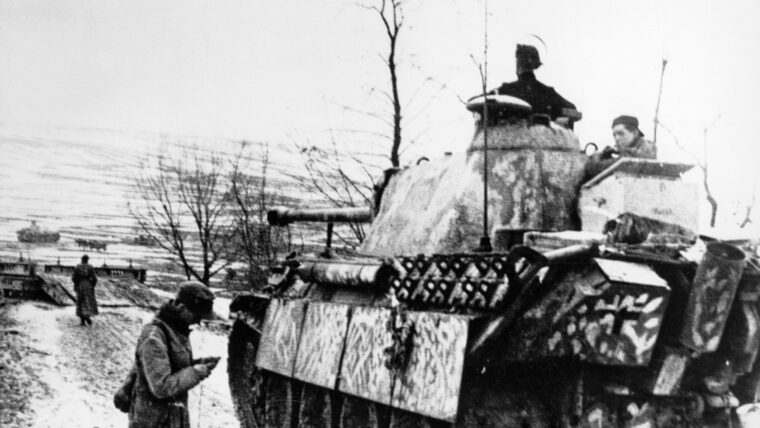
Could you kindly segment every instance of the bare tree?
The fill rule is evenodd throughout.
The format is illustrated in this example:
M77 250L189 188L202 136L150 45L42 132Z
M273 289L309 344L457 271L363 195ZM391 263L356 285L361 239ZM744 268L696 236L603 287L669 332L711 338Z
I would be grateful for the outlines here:
M757 180L754 180L754 185L752 189L750 201L744 206L744 212L742 217L739 221L738 224L740 228L744 228L750 223L752 223L752 213L756 202L757 186Z
M403 113L423 88L436 82L427 76L408 100L407 104L403 104L399 87L399 36L404 26L402 0L366 0L359 6L371 11L380 18L388 44L387 54L380 54L389 75L390 90L372 88L370 95L377 92L386 98L391 108L390 111L370 111L350 106L340 105L346 111L374 119L391 129L390 134L383 131L364 129L337 129L330 128L332 148L326 149L307 143L295 143L297 149L302 158L307 173L305 177L295 177L304 187L308 191L321 196L332 207L356 207L372 205L376 178L380 177L380 172L385 168L354 156L338 152L334 133L347 133L354 139L364 137L378 138L390 143L390 150L387 156L392 168L400 168L402 153L417 140L424 130L410 140L405 140L402 136L402 124L406 123ZM363 241L365 233L363 224L349 224L352 239L343 236L336 230L335 236L346 244L351 245ZM418 117L424 109L435 100L431 98L426 106L418 112L413 112L409 119L411 121ZM441 84L439 91L446 86Z
M261 284L266 275L266 266L270 266L276 262L281 251L288 249L290 242L290 228L274 228L269 226L266 218L268 210L275 205L284 205L284 198L269 191L268 185L269 149L264 147L261 159L261 169L257 175L246 174L242 162L250 145L246 142L242 142L239 153L233 162L230 175L231 189L231 194L234 204L231 214L234 220L234 236L232 240L234 248L240 252L248 268L248 278L253 285Z
M420 67L414 64L414 54L401 55L400 50L399 37L407 26L404 17L404 10L406 3L402 0L362 0L359 6L370 11L378 17L384 31L387 43L387 51L379 55L388 74L390 87L384 85L372 87L368 96L381 95L390 107L389 111L383 108L370 110L339 104L345 111L373 119L390 128L390 132L364 129L338 129L337 131L365 137L380 138L390 143L388 158L393 169L401 166L401 158L405 151L415 144L434 125L430 123L413 127L416 122L425 118L425 113L429 107L440 100L440 94L449 87L430 75L424 75L421 80L411 76ZM408 95L402 98L402 80L408 83ZM399 75L400 70L404 70L404 80Z
M142 174L135 178L136 200L128 204L129 211L144 233L148 235L162 248L177 258L188 279L194 278L206 284L215 275L230 264L226 246L232 225L227 211L231 201L221 159L213 153L203 158L198 150L185 151L183 158L174 158L163 153L159 155L154 169L144 160L141 165ZM193 261L190 254L200 250L200 261Z
M357 157L338 152L335 137L335 130L330 128L332 149L324 149L311 144L295 143L296 148L303 161L307 173L305 177L295 177L307 191L319 195L330 205L338 208L368 206L372 205L374 179L383 168L371 165ZM384 133L363 129L336 130L354 135L385 139L391 143L390 152L388 157L393 168L398 168L400 164L402 140L402 103L399 91L398 63L397 59L398 45L398 38L404 24L402 0L371 0L371 5L363 4L358 5L376 13L382 23L389 46L387 54L381 56L390 76L390 91L372 89L387 98L391 106L391 120L384 114L343 105L344 110L378 120L391 128L391 137ZM363 241L365 233L363 224L348 224L354 240L343 236L336 231L335 236L346 244L352 245ZM357 170L362 172L357 177Z
M396 59L398 37L403 24L403 12L400 0L380 0L380 6L371 6L369 8L377 12L382 22L385 29L389 44L389 49L387 57L384 61L390 75L391 92L390 96L386 93L393 108L392 122L393 134L390 156L391 163L393 167L400 167L400 161L399 153L402 141L401 125L402 117L401 104L398 86L397 64Z

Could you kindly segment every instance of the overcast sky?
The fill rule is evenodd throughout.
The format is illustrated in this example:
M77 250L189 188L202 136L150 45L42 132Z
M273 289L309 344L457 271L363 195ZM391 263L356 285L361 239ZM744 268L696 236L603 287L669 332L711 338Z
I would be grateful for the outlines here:
M388 51L383 27L376 14L352 1L208 1L0 0L0 124L22 123L211 135L279 143L294 139L322 143L332 137L347 145L383 144L373 133L389 133L382 121L352 110L383 114L389 111L381 91L387 89L388 75L380 57ZM760 97L760 1L620 1L600 0L558 1L493 1L488 2L488 75L490 88L514 79L514 43L530 34L538 34L547 44L537 76L577 105L585 117L575 128L581 142L612 144L610 121L621 113L637 115L647 136L651 137L662 58L668 58L660 118L688 149L702 157L703 129L709 127L709 157L715 169L715 183L727 205L747 197L758 177L757 101ZM472 118L461 102L480 90L476 61L483 61L484 1L407 1L399 44L401 95L405 105L405 139L417 141L401 161L412 162L420 155L436 155L446 150L464 150L472 134ZM658 136L661 159L691 161L662 128Z

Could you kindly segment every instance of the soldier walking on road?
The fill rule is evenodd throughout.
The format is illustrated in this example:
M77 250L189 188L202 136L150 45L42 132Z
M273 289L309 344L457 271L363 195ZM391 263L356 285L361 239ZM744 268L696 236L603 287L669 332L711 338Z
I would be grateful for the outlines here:
M81 264L77 265L72 276L72 280L74 284L74 288L76 295L76 314L80 319L82 325L92 325L91 316L99 314L95 294L95 287L97 283L97 279L93 267L88 264L89 257L86 254L81 257Z

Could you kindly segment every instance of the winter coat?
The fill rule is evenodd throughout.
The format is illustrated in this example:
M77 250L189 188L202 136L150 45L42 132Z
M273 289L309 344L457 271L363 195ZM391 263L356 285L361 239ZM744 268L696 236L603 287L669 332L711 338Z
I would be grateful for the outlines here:
M657 153L657 148L655 143L640 136L638 138L626 146L615 145L620 158L603 158L605 152L596 153L591 156L585 167L584 178L584 182L589 180L609 167L623 157L633 158L656 159Z
M621 157L627 157L651 159L656 159L657 155L657 149L655 143L640 136L635 140L626 146L619 146L618 150Z
M192 348L189 339L189 325L180 318L180 313L172 300L161 307L155 318L143 328L137 343L134 368L138 375L133 391L131 408L129 414L129 428L190 428L187 404L188 391L202 381L201 375L193 368ZM158 325L164 323L164 329Z
M554 88L548 86L537 80L533 72L526 72L519 75L517 81L502 84L500 87L491 93L514 96L523 100L530 104L534 113L548 114L553 121L563 114L562 109L576 109L575 105L561 96Z
M88 264L79 264L76 267L72 276L72 280L77 298L76 307L76 315L79 317L87 317L98 314L98 309L95 294L95 287L97 283L97 278L93 267Z

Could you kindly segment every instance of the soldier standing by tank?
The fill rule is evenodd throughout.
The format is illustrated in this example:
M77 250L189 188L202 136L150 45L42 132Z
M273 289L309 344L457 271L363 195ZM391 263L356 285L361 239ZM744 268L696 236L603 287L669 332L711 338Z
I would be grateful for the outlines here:
M196 280L182 283L176 297L162 306L153 320L143 328L137 343L133 370L130 375L135 375L129 411L129 428L151 427L174 428L190 428L190 423L187 405L188 391L208 377L220 359L213 357L194 360L189 339L190 326L212 317L214 296L209 288Z
M91 316L99 314L95 294L95 287L97 283L97 277L92 266L88 264L89 257L86 254L81 257L81 264L77 265L72 276L72 280L74 284L74 289L77 297L76 304L76 314L80 319L82 325L92 325Z

